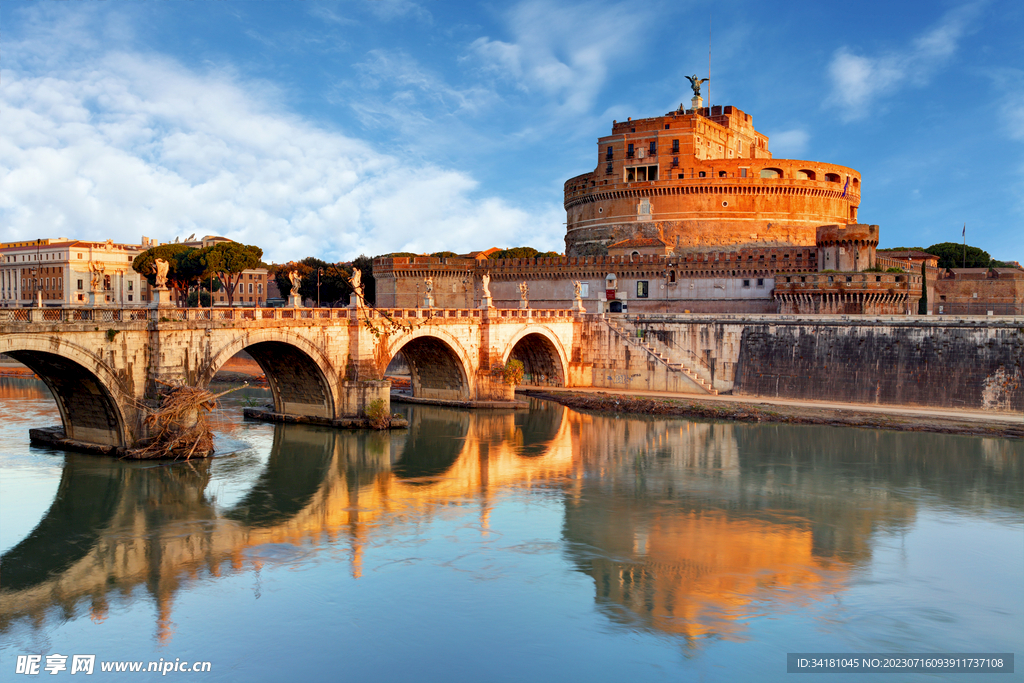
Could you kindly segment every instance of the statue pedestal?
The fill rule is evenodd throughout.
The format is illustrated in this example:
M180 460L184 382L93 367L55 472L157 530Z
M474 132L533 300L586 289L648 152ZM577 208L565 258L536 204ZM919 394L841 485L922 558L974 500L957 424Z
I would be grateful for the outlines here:
M40 308L44 307L43 306L42 291L37 289L35 300L35 307Z
M156 287L151 290L151 297L150 308L166 308L171 307L175 304L171 299L171 291L166 287ZM91 304L95 299L95 294L91 294Z
M296 293L292 293L289 295L287 307L292 308L301 308L303 307L301 295Z
M697 111L703 108L703 101L701 96L694 96L691 101L692 110Z
M489 297L485 297L481 300L480 309L489 309L494 308L493 301L492 297L487 296Z
M572 310L578 313L585 313L586 311L583 302L580 298L576 298L574 301Z
M519 308L522 309L528 309L528 301L524 300L520 300L519 304Z

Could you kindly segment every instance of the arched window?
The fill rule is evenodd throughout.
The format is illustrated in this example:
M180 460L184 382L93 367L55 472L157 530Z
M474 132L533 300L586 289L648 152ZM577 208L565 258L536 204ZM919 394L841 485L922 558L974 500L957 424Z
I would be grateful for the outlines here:
M829 182L840 183L840 175L835 173L827 173L825 176L825 180Z
M773 178L782 178L783 174L782 170L777 168L765 168L760 171L760 177L772 179Z
M796 178L800 179L815 180L816 176L815 171L806 169L802 169L796 172Z

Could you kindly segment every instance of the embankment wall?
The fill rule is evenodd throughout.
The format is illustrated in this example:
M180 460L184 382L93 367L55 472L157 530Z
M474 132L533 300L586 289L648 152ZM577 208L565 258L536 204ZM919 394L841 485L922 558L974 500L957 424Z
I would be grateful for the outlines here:
M841 316L747 316L642 316L635 320L636 327L674 360L694 362L697 355L713 373L713 385L718 391L758 396L847 402L965 408L1024 412L1024 320L1017 318L974 317L952 318Z

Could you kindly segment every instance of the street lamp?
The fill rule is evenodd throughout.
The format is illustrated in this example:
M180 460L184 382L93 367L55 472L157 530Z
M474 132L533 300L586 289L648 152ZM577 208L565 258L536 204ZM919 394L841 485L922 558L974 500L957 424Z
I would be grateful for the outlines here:
M34 280L35 290L34 297L37 305L41 305L41 290L42 278L37 276ZM37 243L36 264L34 274L41 274L42 272L40 264L40 253L41 239L36 239Z
M321 285L320 279L323 272L323 268L317 268L317 308L320 308L320 283Z

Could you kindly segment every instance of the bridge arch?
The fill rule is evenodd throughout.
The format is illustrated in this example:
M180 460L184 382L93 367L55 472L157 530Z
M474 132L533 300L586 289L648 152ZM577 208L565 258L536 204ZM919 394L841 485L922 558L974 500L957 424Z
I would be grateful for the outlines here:
M549 328L542 326L530 326L519 332L508 344L503 355L504 361L519 360L524 365L524 383L534 385L557 386L565 386L568 362L560 340Z
M133 441L127 426L132 420L126 420L124 400L133 401L133 392L123 387L120 379L99 356L65 340L35 335L10 334L0 337L0 353L4 353L27 366L46 384L58 406L66 437L78 441L117 447L128 447Z
M466 401L472 399L472 389L465 362L470 356L458 341L449 333L432 326L426 329L418 329L397 339L390 347L388 359L389 364L400 351L405 358L410 370L413 397L441 400Z
M339 389L339 374L321 349L303 337L274 330L254 330L242 336L233 339L216 353L198 376L199 386L208 386L217 372L232 356L243 350L250 354L263 370L274 398L275 412L279 413L332 418L336 417L336 397L340 396Z

